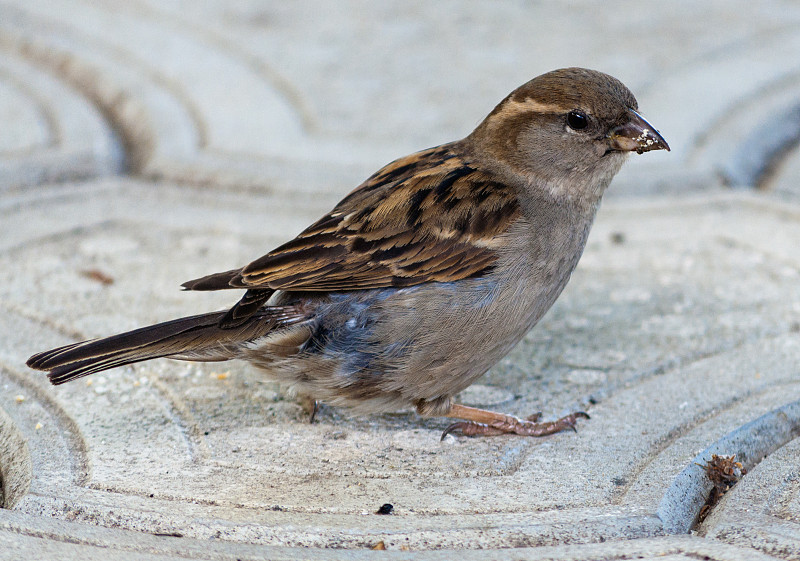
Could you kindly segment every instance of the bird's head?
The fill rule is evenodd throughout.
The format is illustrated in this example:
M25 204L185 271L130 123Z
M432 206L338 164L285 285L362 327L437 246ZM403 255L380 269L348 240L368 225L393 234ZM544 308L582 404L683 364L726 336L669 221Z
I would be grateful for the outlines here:
M555 198L596 203L629 154L669 148L667 142L638 112L638 103L628 88L612 76L597 71L580 68L566 68L544 74L517 88L498 105L468 138L474 146L475 156L494 166L498 172L512 175L534 188L548 190Z

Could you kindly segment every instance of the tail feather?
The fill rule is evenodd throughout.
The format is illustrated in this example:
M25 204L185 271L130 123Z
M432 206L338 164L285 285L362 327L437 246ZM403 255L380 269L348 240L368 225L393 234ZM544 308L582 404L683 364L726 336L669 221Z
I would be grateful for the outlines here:
M48 372L49 381L56 385L84 376L119 366L164 357L202 361L219 361L235 358L237 349L241 344L267 334L277 326L292 323L302 319L283 308L267 308L261 313L257 313L239 327L226 329L218 325L227 312L217 312L177 319L105 338L71 344L34 355L28 359L27 364L31 368Z
M181 286L186 290L199 291L210 291L237 288L247 288L241 281L241 269L235 269L233 270L212 274L199 278L184 282Z
M242 298L233 306L219 322L221 327L226 329L238 327L246 323L251 316L257 312L270 297L274 291L270 290L251 289L246 291Z

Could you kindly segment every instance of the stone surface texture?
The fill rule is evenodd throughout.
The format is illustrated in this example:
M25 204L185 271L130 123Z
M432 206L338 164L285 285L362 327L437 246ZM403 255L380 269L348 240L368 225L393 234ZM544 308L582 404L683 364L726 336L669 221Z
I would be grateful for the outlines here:
M0 559L165 560L188 559L516 559L527 560L694 559L733 560L800 559L800 91L800 5L790 1L629 2L317 2L101 0L0 0L0 503ZM539 410L549 419L582 407L592 415L577 431L539 439L439 437L446 420L422 420L410 411L364 417L323 406L314 425L294 398L245 363L194 364L162 360L121 368L56 388L24 365L28 355L46 348L232 304L234 294L180 292L181 281L244 264L297 233L378 167L412 151L464 136L512 89L536 75L561 66L588 66L614 74L632 88L646 117L659 128L674 150L633 157L613 183L574 278L552 310L510 355L461 396L464 402L524 416ZM713 485L701 466L714 455L734 455L748 473L714 504L705 506ZM391 515L375 514L385 502L395 506Z

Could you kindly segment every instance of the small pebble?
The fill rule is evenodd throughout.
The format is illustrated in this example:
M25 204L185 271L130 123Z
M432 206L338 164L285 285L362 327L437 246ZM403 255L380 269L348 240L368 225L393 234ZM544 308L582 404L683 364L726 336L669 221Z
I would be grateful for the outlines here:
M384 504L377 510L376 514L383 515L388 515L392 513L394 508L392 504L388 503L385 504Z

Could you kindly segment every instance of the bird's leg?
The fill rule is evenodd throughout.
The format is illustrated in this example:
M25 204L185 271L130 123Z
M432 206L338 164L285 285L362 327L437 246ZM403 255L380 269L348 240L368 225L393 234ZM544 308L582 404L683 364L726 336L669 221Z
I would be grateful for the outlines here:
M442 434L442 439L452 432L459 432L466 436L489 436L505 434L513 434L525 436L543 436L569 429L575 431L578 417L588 419L589 415L584 412L576 412L554 421L544 422L538 422L542 413L537 413L524 420L508 415L453 403L444 416L462 420L448 426Z
M306 394L302 394L297 397L297 401L305 413L309 415L309 423L313 424L316 416L319 410L321 403L310 396Z
M310 414L309 419L309 424L313 424L320 407L320 402L317 400L313 400L313 405L312 405Z

